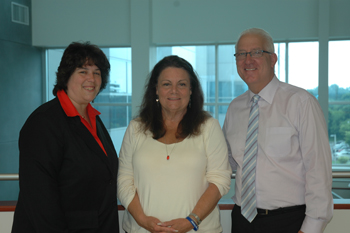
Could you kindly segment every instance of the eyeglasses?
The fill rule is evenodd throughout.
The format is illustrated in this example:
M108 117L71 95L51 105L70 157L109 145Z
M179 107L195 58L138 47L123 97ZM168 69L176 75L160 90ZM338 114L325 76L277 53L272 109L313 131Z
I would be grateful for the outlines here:
M263 50L253 50L249 52L240 52L233 55L235 56L237 60L242 60L246 58L248 53L249 55L250 53L250 56L254 58L262 57L263 53L271 54L273 53Z

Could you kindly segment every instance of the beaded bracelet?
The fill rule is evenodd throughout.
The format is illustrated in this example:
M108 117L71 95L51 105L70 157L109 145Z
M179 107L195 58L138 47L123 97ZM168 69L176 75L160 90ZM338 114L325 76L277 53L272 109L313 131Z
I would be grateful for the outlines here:
M199 230L198 229L198 227L196 223L188 216L188 217L185 218L193 225L194 232L195 231Z
M197 225L199 226L202 221L198 216L199 215L193 214L195 213L190 213L189 217L190 216L193 216L197 221Z

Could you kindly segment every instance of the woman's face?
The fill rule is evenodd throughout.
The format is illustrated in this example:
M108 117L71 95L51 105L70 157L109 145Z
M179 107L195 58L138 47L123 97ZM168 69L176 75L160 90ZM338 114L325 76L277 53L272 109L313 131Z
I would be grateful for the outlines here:
M189 103L191 93L190 79L189 75L186 70L182 69L183 68L168 67L161 72L158 78L158 82L156 94L159 96L159 100L162 107L162 110L166 113L183 113L183 114L187 111L187 107Z
M95 98L99 92L102 83L101 72L99 68L95 65L90 65L86 64L80 68L76 68L75 70L69 79L67 85L67 94L70 99L73 103L73 105L86 105L95 99Z

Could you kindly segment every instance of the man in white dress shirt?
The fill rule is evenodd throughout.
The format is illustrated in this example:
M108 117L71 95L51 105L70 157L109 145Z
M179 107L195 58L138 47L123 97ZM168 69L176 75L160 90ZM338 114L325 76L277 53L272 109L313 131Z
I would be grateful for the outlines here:
M253 28L243 31L236 44L236 60L237 70L241 78L248 85L249 90L232 101L228 109L223 129L228 144L230 165L236 173L235 195L231 198L236 202L232 212L232 232L237 233L263 232L304 233L323 232L333 213L331 153L328 140L327 126L321 109L316 99L305 90L279 81L274 73L274 67L277 61L277 56L274 52L274 45L271 36L262 29ZM242 173L249 116L252 103L252 97L257 94L261 97L258 101L258 127L256 160L254 190L255 194L251 205L253 220L249 221L241 214L242 196Z

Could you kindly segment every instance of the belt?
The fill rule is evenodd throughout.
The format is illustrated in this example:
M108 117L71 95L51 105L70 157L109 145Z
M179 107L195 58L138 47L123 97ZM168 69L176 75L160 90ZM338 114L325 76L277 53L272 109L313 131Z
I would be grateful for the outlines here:
M258 215L273 215L280 214L284 213L291 212L298 210L306 209L306 205L296 205L298 206L282 207L277 209L271 210L265 209L261 209L257 208Z
M258 215L275 215L284 213L291 212L299 210L306 210L306 205L296 205L298 206L283 207L276 209L272 210L264 209L257 208L257 211ZM241 207L237 205L234 206L240 209L241 209Z

